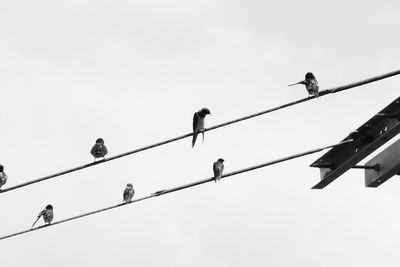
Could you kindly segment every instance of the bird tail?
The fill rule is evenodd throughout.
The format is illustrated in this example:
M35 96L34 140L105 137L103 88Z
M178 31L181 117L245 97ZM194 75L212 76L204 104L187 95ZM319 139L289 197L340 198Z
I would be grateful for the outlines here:
M33 224L32 227L32 229L38 220L39 220L40 216L38 216L38 217Z
M292 86L299 84L304 84L304 81L302 81L292 84L288 85L289 87Z
M192 149L194 147L197 137L198 133L196 132L194 132L192 140Z
M204 144L204 132L202 132L202 141Z

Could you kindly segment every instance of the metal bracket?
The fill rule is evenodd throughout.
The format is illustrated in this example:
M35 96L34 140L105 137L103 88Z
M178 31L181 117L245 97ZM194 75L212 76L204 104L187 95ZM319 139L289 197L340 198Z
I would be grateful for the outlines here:
M359 169L374 170L375 172L379 172L380 168L380 164L377 164L373 165L356 165L351 168L355 169Z
M377 172L369 170L365 170L365 183L366 187L377 187L395 175L400 173L400 140L397 141L366 163L367 165L380 164L381 168Z
M153 196L159 196L165 193L167 190L160 190L151 194Z
M400 121L381 115L384 114L400 114L400 97L399 97L380 112L365 123L355 131L349 134L343 141L353 139L353 142L348 143L338 147L333 148L309 166L314 167L319 167L321 170L321 181L312 188L315 189L321 189L328 185L348 170L399 133L400 131ZM366 164L370 166L375 164Z

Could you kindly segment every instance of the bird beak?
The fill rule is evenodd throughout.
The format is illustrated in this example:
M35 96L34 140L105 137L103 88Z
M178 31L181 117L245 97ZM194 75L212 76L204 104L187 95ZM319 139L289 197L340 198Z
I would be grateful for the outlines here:
M306 82L303 81L298 82L293 84L288 85L289 87L292 86L299 84L303 84Z

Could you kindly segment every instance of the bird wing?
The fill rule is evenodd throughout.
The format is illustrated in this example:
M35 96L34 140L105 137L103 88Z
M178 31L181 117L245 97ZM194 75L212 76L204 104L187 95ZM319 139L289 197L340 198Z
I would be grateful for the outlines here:
M92 148L90 152L93 156L96 156L97 155L98 145L99 144L95 144Z
M129 195L129 190L126 188L123 193L123 200L126 201L128 199Z
M193 118L193 131L195 132L197 129L198 124L199 120L199 116L198 118L197 112L195 112Z
M314 79L313 78L312 83L315 87L316 88L318 89L319 87L319 85L316 79Z
M197 137L198 133L197 131L199 126L198 127L199 123L199 118L197 112L195 112L193 118L193 131L194 133L192 139L192 147L194 147Z
M50 223L51 223L52 219L53 221L54 215L54 214L52 210L45 210L45 213L43 217L44 217L45 222Z
M108 150L106 146L104 144L102 147L102 154L101 152L102 156L105 156L108 152Z
M7 180L7 176L4 172L0 172L0 187L4 185L5 183L6 185Z
M42 210L38 215L37 217L39 218L44 215L46 214L46 210Z
M318 96L319 86L317 81L314 77L314 79L308 79L306 84L306 88L309 93L309 94Z
M217 162L214 162L213 167L214 177L218 176L219 174L219 170Z

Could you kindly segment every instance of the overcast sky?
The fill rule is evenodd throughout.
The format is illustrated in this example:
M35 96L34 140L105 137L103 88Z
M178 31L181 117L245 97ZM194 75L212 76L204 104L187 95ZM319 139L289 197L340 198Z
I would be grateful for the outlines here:
M93 161L89 152L96 138L103 137L110 156L190 132L193 113L203 107L208 107L213 115L206 118L207 127L308 96L303 86L287 87L290 83L300 81L309 70L315 74L322 90L399 69L400 50L398 1L216 1L156 1L11 1L1 0L0 5L0 82L1 102L0 161L10 179L4 188ZM351 170L323 190L310 190L319 180L319 170L309 166L320 153L204 185L12 238L0 241L0 265L5 267L24 266L227 266L398 266L400 241L399 180L396 176L377 189L365 188L363 170ZM128 182L133 183L138 198L158 190L210 177L213 162L220 157L225 159L225 172L232 171L300 152L338 142L399 96L400 76L307 102L293 107L206 133L204 145L200 140L192 150L190 138L0 195L0 236L29 228L40 211L49 203L55 208L55 221L121 202L123 189Z

